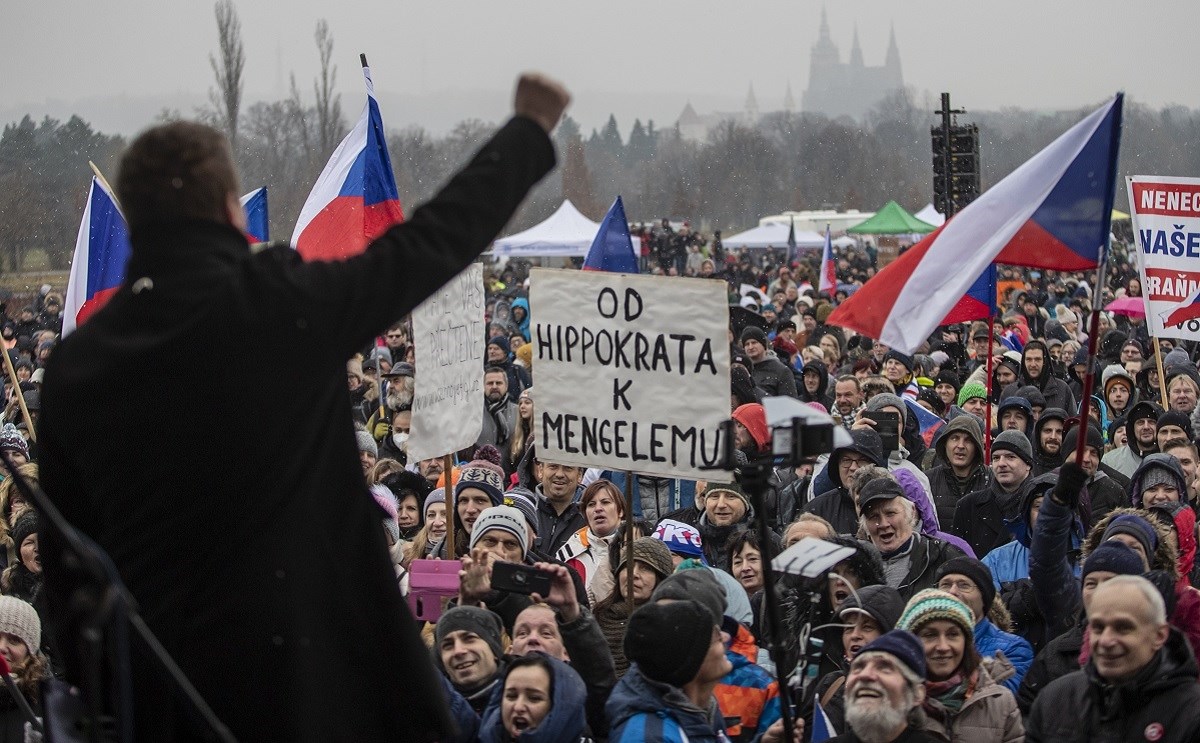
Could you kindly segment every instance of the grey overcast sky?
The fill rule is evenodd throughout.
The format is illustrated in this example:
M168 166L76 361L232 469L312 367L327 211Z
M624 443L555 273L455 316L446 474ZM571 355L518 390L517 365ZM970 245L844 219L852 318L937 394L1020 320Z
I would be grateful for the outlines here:
M246 102L283 97L290 72L309 97L318 61L312 37L316 20L326 17L333 31L343 108L349 121L358 115L363 97L356 53L368 53L387 126L420 125L441 133L465 117L497 121L505 116L512 83L520 70L539 69L563 79L576 95L571 113L588 131L615 112L624 135L636 117L671 125L689 99L700 113L741 109L752 84L762 112L780 109L789 83L799 106L823 4L818 0L553 0L397 0L239 0L246 51ZM825 4L834 41L846 60L856 24L866 64L881 65L893 23L907 84L923 94L950 90L955 105L977 110L1007 107L1066 109L1096 103L1123 88L1134 102L1200 107L1200 66L1189 61L1200 19L1198 0L1001 0L830 0ZM212 3L201 0L120 0L103 4L78 0L0 0L0 122L8 123L23 114L63 116L78 112L102 131L130 133L146 125L165 105L189 113L204 100L213 80L207 56L217 48Z

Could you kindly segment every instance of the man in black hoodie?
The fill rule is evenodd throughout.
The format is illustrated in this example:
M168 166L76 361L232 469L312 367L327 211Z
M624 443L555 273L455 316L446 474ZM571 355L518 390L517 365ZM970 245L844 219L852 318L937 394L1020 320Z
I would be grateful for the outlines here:
M1034 463L1033 476L1036 477L1060 467L1068 454L1063 446L1063 440L1067 415L1061 408L1047 408L1042 411L1033 428L1032 444L1034 453Z
M977 419L971 415L959 415L950 421L939 433L939 437L935 443L938 464L928 472L932 497L937 510L938 522L946 527L953 523L958 501L969 493L983 488L987 482L987 470L984 464L982 437Z
M1032 385L1041 390L1047 407L1058 407L1073 415L1078 411L1073 393L1064 381L1053 376L1051 371L1049 354L1045 343L1039 340L1031 340L1023 350L1019 379L1005 388L1000 395L1002 399L1015 393L1018 388L1025 385Z

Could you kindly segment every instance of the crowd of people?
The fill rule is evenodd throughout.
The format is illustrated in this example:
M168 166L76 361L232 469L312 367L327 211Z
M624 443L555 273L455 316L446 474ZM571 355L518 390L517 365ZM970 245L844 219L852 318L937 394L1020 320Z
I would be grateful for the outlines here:
M749 463L768 456L773 441L761 401L787 394L828 413L851 441L807 463L774 467L767 495L753 499L739 479L723 485L572 466L540 456L533 433L540 381L529 335L532 314L517 268L487 278L491 302L478 441L466 450L415 462L407 454L417 377L411 327L400 319L346 362L347 394L326 395L318 382L269 397L298 421L306 410L354 420L359 465L371 496L346 513L329 513L326 482L343 482L349 453L304 436L305 466L288 447L228 447L238 495L220 507L241 508L253 493L288 494L288 509L258 504L188 556L227 582L229 596L245 602L340 583L350 602L331 611L363 618L356 636L332 637L329 610L289 613L289 601L262 603L272 615L207 622L208 595L184 596L146 561L179 560L184 538L145 540L123 529L145 510L170 535L193 531L203 496L225 495L220 474L191 460L208 449L182 447L175 463L192 481L165 479L189 498L171 499L101 447L66 458L66 411L91 431L102 410L79 402L87 353L141 328L134 289L59 350L47 399L45 472L72 519L88 513L90 489L134 499L127 513L105 500L103 523L80 524L114 554L133 592L157 603L148 617L238 730L253 731L253 706L266 707L280 726L301 719L330 727L266 733L312 740L328 731L385 729L411 711L397 685L392 709L357 710L356 722L289 708L290 699L321 699L338 712L414 668L358 668L402 653L390 631L419 629L455 725L454 741L780 741L784 739L858 741L1187 741L1200 739L1200 602L1196 515L1200 378L1191 344L1150 338L1141 318L1102 316L1096 364L1086 351L1092 305L1142 293L1137 278L1119 269L1108 286L1091 286L1083 275L1008 270L1000 312L990 321L941 326L917 354L906 354L827 322L835 306L874 275L874 253L849 251L838 257L840 284L831 296L813 288L814 262L729 251L664 222L652 234L653 273L725 280L730 290L731 408L739 454ZM42 587L38 519L9 476L0 485L0 652L37 714L42 681L61 673L69 650L51 641L68 613L49 611ZM312 351L303 339L309 314L261 324L256 301L321 276L348 298L368 275L412 276L397 256L423 239L451 250L458 243L429 226L471 223L430 218L427 234L396 228L360 263L307 269L269 253L234 281L237 300L222 304L259 352L263 343L298 366ZM61 299L48 289L1 332L15 366L0 448L10 466L37 480L41 372L59 343ZM567 100L557 86L523 78L515 118L456 183L475 185L504 172L505 154L544 145ZM135 233L153 242L162 226L140 186L178 139L218 143L217 133L169 126L135 142L122 189ZM250 706L226 666L196 655L195 639L173 629L189 623L223 632L215 642L238 644L292 695L266 688ZM766 558L805 539L826 540L849 552L817 585L780 573L766 595ZM215 266L245 252L234 215L210 213L206 229L202 278L227 279ZM164 270L162 297L188 256L139 241L130 270ZM495 232L554 158L547 149L478 233ZM0 734L22 740L28 716L9 689L0 689ZM166 695L161 707L142 701L139 730L173 726L174 702ZM227 410L189 406L198 436L215 429ZM120 440L160 410L108 419ZM178 353L172 322L193 326L185 313L158 321L164 346ZM370 549L386 540L394 574L372 570ZM294 487L267 489L250 464L268 456L263 476ZM391 594L404 595L421 626L410 626ZM374 600L395 610L381 622L363 608ZM245 564L229 564L226 554L261 546ZM146 399L179 392L147 381ZM216 194L218 208L237 193L234 182ZM309 571L300 582L272 559ZM458 269L449 259L436 267L441 281ZM147 356L152 381L167 359ZM313 642L345 654L307 652ZM143 695L154 677L135 677Z
M811 260L771 265L751 255L685 239L678 243L702 259L678 266L670 249L653 273L724 279L731 290L731 409L739 450L749 460L765 456L772 442L761 401L769 395L791 395L831 415L853 442L800 466L776 467L764 502L755 504L740 483L715 484L569 466L540 459L533 433L538 385L524 277L514 265L486 281L499 315L489 324L480 438L446 474L442 458L409 462L404 452L415 376L411 333L402 321L349 364L363 468L385 523L402 589L436 599L415 561L460 559L458 590L442 590L443 613L425 629L435 662L444 672L464 740L782 741L782 705L790 705L799 741L828 726L842 741L1194 740L1200 733L1198 670L1192 648L1200 639L1200 569L1195 566L1200 378L1190 344L1149 338L1143 318L1100 314L1097 362L1089 368L1086 347L1092 305L1142 293L1136 276L1116 272L1107 286L1093 287L1085 275L1009 270L1002 275L1009 288L994 320L943 326L912 356L826 322L834 307L874 274L873 256L850 250L838 260L845 284L832 296L815 290ZM758 520L769 525L772 554L810 536L853 549L816 590L790 575L778 574L774 597L765 596ZM531 593L492 586L493 568L511 562L549 574L549 587ZM775 647L765 607L770 599L781 609ZM1093 376L1085 422L1079 420L1086 378ZM658 246L671 243L666 222L656 229ZM1077 467L1073 455L1082 437L1085 456Z

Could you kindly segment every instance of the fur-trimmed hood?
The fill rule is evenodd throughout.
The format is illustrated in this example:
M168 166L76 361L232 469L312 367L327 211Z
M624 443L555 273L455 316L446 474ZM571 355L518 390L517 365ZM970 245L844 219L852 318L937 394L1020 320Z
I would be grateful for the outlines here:
M1081 551L1081 562L1085 561L1100 543L1105 530L1115 517L1125 514L1136 515L1151 524L1155 529L1158 539L1158 545L1152 560L1151 569L1159 569L1171 574L1173 581L1178 581L1180 576L1177 557L1178 553L1176 538L1172 530L1147 510L1139 508L1119 508L1112 511L1103 519L1096 523L1085 539Z

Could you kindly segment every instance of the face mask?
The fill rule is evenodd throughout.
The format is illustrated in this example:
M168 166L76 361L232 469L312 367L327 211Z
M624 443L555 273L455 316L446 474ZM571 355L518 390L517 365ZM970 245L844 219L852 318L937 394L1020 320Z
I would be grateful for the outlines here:
M409 433L398 432L392 434L392 441L397 448L401 450L406 450L406 443L409 437Z

